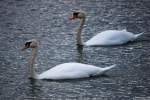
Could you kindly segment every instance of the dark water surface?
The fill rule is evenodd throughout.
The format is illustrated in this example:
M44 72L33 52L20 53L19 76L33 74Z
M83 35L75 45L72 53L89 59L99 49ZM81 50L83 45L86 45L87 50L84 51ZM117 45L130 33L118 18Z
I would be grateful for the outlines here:
M136 97L139 100L145 100L140 98L150 98L150 27L150 0L0 0L0 100L54 100L61 99L74 100L78 99L83 100L131 100ZM40 73L58 64L68 62L79 62L104 67L115 63L119 66L108 72L106 76L94 77L83 79L55 81L39 80L31 80L27 78L27 63L26 58L30 55L30 51L25 52L21 52L20 49L25 40L35 38L39 40L41 45L39 49L39 53L35 67L37 72ZM134 42L122 46L104 47L84 47L82 51L81 48L77 48L75 44L75 29L78 25L78 20L73 23L67 19L71 15L71 11L77 9L81 9L87 12L87 18L83 33L83 38L85 42L97 33L109 29L122 29L126 28L130 31L136 34L137 33L143 32L146 33Z

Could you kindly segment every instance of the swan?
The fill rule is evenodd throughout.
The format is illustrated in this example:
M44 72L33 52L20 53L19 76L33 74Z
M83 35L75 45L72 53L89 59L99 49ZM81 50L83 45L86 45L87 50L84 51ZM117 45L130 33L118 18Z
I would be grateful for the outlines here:
M126 29L122 30L107 30L97 34L97 35L92 38L86 42L84 43L82 43L81 34L83 27L85 22L86 16L84 11L74 11L72 15L69 19L71 20L80 19L80 25L78 29L77 30L77 34L76 38L77 42L77 45L94 46L99 46L97 45L104 46L119 45L124 44L130 41L132 41L139 37L139 36L143 34L143 33L138 34L134 34L130 32L129 33Z
M65 63L57 65L54 67L40 74L36 74L33 68L35 67L33 66L37 53L39 45L39 43L36 39L32 39L27 41L26 41L22 49L22 51L26 50L27 48L31 48L32 50L32 54L29 60L29 66L28 70L29 72L29 76L28 76L29 78L38 79L50 79L54 80L67 79L86 78L87 77L99 75L103 74L107 71L115 67L117 65L113 65L103 68L98 67L91 65L85 64L72 62L68 63Z

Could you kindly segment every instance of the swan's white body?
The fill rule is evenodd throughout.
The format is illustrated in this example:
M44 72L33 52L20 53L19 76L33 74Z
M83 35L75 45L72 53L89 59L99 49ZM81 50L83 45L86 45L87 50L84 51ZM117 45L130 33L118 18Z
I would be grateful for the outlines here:
M27 49L28 48L32 48L32 53L31 57L29 61L29 65L28 69L29 75L30 78L41 79L51 79L55 80L64 79L69 79L82 78L98 75L102 74L107 71L116 66L114 65L103 68L98 67L91 65L79 63L73 63L75 62L61 64L54 67L46 71L41 74L36 74L34 70L34 62L37 55L38 48L39 42L38 44L37 40L33 39L28 41L27 41L22 49L23 50Z
M119 45L127 43L127 42L135 40L138 36L142 35L142 33L138 34L134 34L130 32L129 33L126 29L122 30L107 30L100 33L95 36L86 42L84 43L82 43L81 35L83 27L85 22L86 16L85 12L81 11L76 11L72 14L74 15L69 19L73 20L76 19L80 19L80 25L77 31L77 36L76 41L77 39L77 44L81 45L92 46L96 46L101 45L99 46L104 46Z
M112 68L116 66L114 65L104 68L102 68L91 65L79 63L63 63L65 64L61 64L54 67L53 68L46 71L39 75L37 75L37 79L51 79L55 80L62 79L68 79L83 78L93 76L94 76L102 74Z
M86 42L85 43L84 45L89 46L94 46L99 45L104 46L115 45L119 45L127 43L127 42L135 40L138 36L142 35L142 33L138 34L134 34L125 30L106 30L108 31L104 31L98 34Z

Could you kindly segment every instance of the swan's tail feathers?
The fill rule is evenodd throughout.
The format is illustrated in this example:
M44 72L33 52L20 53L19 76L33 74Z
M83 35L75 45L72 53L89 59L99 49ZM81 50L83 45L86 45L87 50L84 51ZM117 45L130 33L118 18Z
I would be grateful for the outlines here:
M113 65L103 68L103 73L104 73L117 66L115 63L114 65Z
M135 34L135 38L136 38L144 34L145 33L138 33L140 34Z

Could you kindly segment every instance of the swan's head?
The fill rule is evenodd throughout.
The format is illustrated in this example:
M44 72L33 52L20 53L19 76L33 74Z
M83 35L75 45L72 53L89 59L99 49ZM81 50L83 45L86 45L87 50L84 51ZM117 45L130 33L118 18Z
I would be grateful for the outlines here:
M33 39L26 41L23 48L22 47L22 51L29 48L37 48L39 44L37 40L36 39Z
M71 20L80 19L84 19L86 16L84 11L75 11L72 13L72 17L68 18Z

